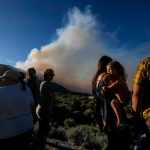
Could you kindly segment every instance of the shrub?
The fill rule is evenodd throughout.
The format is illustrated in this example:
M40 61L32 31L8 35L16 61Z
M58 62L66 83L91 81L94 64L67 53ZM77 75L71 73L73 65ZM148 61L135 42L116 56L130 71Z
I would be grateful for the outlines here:
M94 119L94 113L92 109L90 108L86 109L83 113L83 114L85 118L87 123L92 123Z
M82 132L81 133L81 129L78 125L78 127L71 128L67 130L67 135L69 142L75 145L79 146L84 142L83 139L84 136Z
M107 143L107 136L103 133L102 133L95 127L90 126L86 125L79 125L81 126L76 126L78 127L68 129L67 132L68 140L72 143L76 145L81 146L85 149L90 149L88 150L95 149L95 150L104 149L102 150L106 149Z
M69 119L65 119L64 123L64 127L67 128L74 127L76 124L75 120L71 118L67 118Z
M58 140L67 141L67 137L65 129L62 127L57 127L59 128L52 127L49 133L49 138L57 139Z

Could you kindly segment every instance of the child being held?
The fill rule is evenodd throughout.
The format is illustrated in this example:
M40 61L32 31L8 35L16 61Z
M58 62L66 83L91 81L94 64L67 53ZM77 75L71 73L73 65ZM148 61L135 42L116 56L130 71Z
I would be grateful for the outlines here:
M127 104L130 98L130 94L126 81L126 77L124 67L117 61L111 61L107 66L107 73L111 75L111 81L109 81L109 85L103 87L103 88L105 92L109 91L113 92L115 96L111 102L111 106L116 116L116 126L119 127L124 120L125 119L125 115L124 111L123 106Z

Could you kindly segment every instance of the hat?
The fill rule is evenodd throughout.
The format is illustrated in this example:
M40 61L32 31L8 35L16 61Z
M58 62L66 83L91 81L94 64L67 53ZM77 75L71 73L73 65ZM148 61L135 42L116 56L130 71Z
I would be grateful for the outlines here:
M143 113L143 117L145 120L149 118L150 118L150 107L146 109L145 109Z

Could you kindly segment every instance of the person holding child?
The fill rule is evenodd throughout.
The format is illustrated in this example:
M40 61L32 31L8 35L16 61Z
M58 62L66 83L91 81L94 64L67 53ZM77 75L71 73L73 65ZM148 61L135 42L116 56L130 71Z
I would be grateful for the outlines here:
M108 122L108 112L110 107L108 107L106 99L102 96L102 88L101 88L104 84L105 83L103 79L103 75L104 77L106 73L106 68L107 64L111 62L112 60L112 58L108 56L107 56L103 55L105 56L100 57L99 61L98 59L97 70L92 81L92 93L95 98L96 102L96 122L99 127L99 128L103 130L107 125L106 126L106 122Z

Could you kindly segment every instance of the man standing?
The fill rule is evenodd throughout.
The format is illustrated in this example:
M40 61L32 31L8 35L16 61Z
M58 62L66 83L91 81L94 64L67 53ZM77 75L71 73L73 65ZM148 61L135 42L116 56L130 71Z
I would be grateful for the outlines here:
M38 136L40 140L41 144L41 150L44 146L45 142L47 136L50 129L50 125L49 124L52 118L53 109L54 95L55 90L52 82L51 82L54 76L55 75L53 70L51 69L46 69L44 73L44 80L40 85L40 97L39 108L37 114L39 118L39 129Z
M27 71L27 81L26 79L27 84L31 91L33 96L34 102L35 106L34 104L33 115L33 120L34 124L36 123L38 119L36 113L36 108L39 102L40 97L40 93L39 88L40 84L38 80L37 81L36 71L35 69L31 67L31 69L30 67Z
M36 70L33 68L29 68L27 71L27 83L32 92L36 107L38 103L39 102L40 94L39 89L39 85L36 75Z

